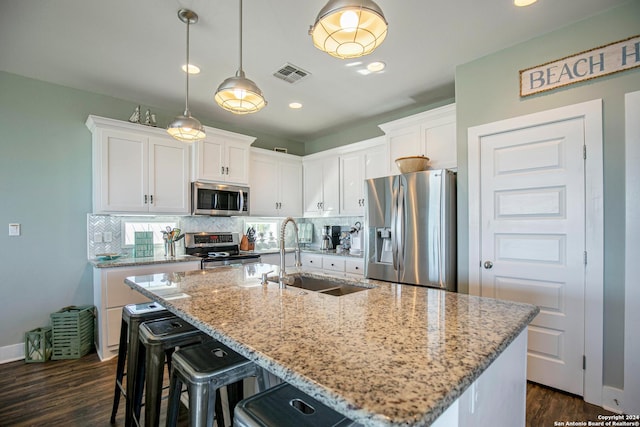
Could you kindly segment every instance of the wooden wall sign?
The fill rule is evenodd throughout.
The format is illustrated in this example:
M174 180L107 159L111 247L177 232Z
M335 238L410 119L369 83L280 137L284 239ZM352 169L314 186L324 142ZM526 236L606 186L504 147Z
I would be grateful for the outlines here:
M640 67L640 34L626 39L599 47L527 69L520 70L520 96L523 97L584 81L623 71L634 68Z

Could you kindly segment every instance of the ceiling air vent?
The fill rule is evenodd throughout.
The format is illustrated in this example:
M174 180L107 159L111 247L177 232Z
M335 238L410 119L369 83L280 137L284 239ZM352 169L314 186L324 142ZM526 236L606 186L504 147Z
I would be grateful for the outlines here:
M273 74L276 77L289 83L296 83L302 79L310 75L310 73L296 66L289 63L287 63L278 70Z

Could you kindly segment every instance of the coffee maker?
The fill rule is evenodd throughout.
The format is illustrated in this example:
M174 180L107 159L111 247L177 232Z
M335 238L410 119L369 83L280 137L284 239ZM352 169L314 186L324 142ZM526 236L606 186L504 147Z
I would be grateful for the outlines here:
M322 227L322 236L320 249L324 250L328 250L335 249L340 243L340 228L341 227L337 226L326 225Z

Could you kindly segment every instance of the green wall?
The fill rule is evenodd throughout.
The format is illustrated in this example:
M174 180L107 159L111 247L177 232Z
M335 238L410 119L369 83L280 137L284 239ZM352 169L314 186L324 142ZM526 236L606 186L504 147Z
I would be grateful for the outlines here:
M0 223L5 231L0 233L0 326L0 348L23 342L23 332L48 324L50 313L72 304L80 305L93 303L92 270L87 262L86 216L92 209L91 176L91 134L84 124L89 114L124 120L128 118L136 104L126 101L47 83L0 71ZM304 155L304 144L258 133L244 132L258 138L253 145L269 149L274 146L287 147L290 153ZM166 123L178 112L169 112L151 107L160 124ZM21 223L23 234L19 237L8 237L8 223ZM203 123L211 126L242 133L242 130L221 126L215 123Z
M636 69L526 98L519 98L519 70L551 61L629 37L640 33L640 1L631 1L625 5L543 36L457 67L456 84L458 174L459 240L459 279L464 289L468 282L468 184L467 129L473 126L595 99L603 99L604 149L604 255L605 280L604 287L604 384L623 389L624 285L624 243L625 239L624 220L624 93L640 90L640 70Z

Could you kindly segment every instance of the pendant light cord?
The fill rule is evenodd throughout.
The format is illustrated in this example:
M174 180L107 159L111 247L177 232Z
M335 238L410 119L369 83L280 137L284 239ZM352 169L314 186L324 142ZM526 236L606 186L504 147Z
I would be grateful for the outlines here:
M242 38L243 32L243 18L242 20L243 12L243 0L240 0L240 5L239 12L240 10L239 23L239 27L240 33L239 37L240 43L240 53L239 70L239 74L241 77L243 73L244 75L242 59L243 53L243 42Z
M187 27L186 34L186 87L185 106L185 110L184 115L187 116L189 115L188 103L189 99L189 44L190 46L189 40L189 36L190 18L187 18L186 23Z

